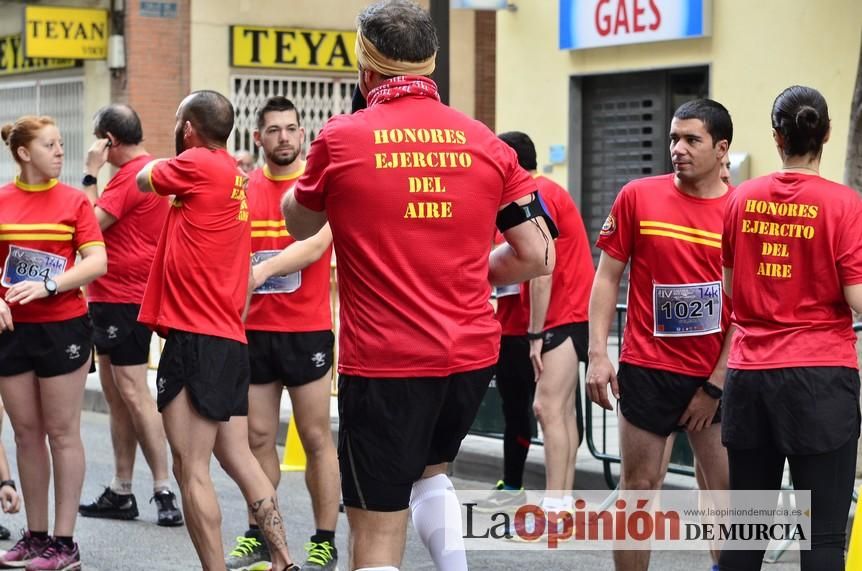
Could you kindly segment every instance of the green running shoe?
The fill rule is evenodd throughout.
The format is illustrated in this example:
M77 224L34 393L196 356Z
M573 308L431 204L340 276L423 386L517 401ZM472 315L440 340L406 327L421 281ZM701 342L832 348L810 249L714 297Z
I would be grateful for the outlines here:
M268 547L264 541L259 537L246 535L237 537L237 544L225 560L225 564L228 570L233 571L268 571L271 567L271 559Z
M308 556L300 571L337 571L337 550L333 544L329 541L317 542L310 541L304 546Z

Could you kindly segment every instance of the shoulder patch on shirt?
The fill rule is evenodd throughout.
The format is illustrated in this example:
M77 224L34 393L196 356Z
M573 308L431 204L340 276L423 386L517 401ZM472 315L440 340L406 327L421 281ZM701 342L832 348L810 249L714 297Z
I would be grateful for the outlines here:
M600 233L601 236L607 236L612 235L616 231L617 227L616 219L613 214L609 214L602 226Z

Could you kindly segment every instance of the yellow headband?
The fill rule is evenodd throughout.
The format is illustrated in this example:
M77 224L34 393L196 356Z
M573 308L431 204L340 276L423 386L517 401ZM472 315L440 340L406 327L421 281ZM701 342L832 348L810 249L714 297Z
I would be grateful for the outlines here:
M391 59L384 55L367 39L363 35L358 29L355 48L357 60L361 68L375 71L385 76L398 76L409 75L430 76L435 68L436 54L421 62L410 62Z

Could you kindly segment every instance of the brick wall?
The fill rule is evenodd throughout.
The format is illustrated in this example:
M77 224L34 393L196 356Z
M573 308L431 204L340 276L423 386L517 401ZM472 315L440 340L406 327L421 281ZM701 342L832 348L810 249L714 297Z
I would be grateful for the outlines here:
M145 146L151 154L161 157L174 156L174 130L176 108L190 90L189 70L190 66L190 0L175 0L177 8L176 18L155 18L141 15L140 0L126 0L126 10L124 22L126 57L126 69L117 73L112 82L112 101L128 103L137 111L142 120Z
M482 122L492 130L495 130L496 52L496 11L477 10L475 18L475 118Z

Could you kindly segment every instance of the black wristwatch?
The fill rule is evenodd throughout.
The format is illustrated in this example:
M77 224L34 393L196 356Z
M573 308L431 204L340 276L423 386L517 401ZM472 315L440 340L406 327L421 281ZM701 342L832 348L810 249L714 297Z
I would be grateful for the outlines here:
M720 399L723 394L723 390L710 382L706 380L701 387L706 394L710 397L714 399Z
M532 341L535 340L539 340L543 339L544 335L544 332L537 332L535 333L531 332L527 332L526 336L528 340Z
M48 278L44 282L44 286L49 296L55 296L58 292L58 287L56 283L53 279Z
M94 176L90 174L85 174L82 180L82 184L84 187L89 186L96 185L98 181L97 177Z
M12 489L17 491L16 484L14 480L2 480L4 481L0 481L0 488L7 486L11 487Z

